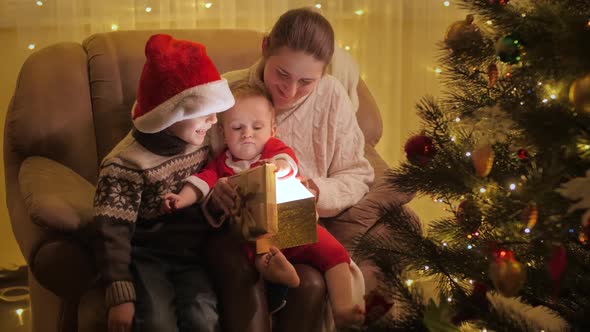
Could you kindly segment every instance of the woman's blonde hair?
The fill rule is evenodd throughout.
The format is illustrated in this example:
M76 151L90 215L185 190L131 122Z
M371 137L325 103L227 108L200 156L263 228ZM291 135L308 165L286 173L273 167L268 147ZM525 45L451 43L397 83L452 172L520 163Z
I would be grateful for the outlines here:
M307 8L300 8L287 11L278 20L273 27L269 35L265 38L263 50L264 57L267 58L273 55L282 47L287 47L296 51L301 51L312 56L317 60L324 62L326 65L331 61L334 51L334 32L329 22L319 13Z

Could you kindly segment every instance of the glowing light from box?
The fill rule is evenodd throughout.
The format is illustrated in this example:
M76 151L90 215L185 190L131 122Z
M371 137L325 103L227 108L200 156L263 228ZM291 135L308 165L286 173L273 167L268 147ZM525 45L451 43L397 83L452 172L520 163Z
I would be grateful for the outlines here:
M312 193L295 177L290 177L286 179L276 179L276 194L277 204L314 197Z

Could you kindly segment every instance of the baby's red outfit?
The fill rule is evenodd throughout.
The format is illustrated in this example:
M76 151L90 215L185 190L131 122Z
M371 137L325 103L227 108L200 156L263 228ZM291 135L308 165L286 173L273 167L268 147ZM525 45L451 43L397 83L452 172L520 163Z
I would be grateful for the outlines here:
M259 160L272 159L285 159L290 164L293 171L286 176L295 176L297 173L297 160L291 148L278 139L272 137L266 143L260 156L252 160L243 160L235 159L227 149L220 153L212 160L207 165L201 172L190 177L186 180L201 190L204 196L208 194L211 189L219 178L224 177L231 176L259 165ZM281 250L290 262L296 264L308 264L323 272L341 263L350 263L350 257L348 253L340 243L324 228L320 224L317 227L317 236L318 240L316 243L298 246ZM255 253L252 245L246 247L248 257L253 261Z

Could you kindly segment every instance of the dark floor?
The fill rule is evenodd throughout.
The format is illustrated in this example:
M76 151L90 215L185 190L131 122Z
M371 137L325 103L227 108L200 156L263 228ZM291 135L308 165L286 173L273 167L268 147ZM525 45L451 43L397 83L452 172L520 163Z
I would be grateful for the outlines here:
M28 299L22 300L16 300L16 297L27 294L26 291L21 290L5 291L11 287L22 287L27 285L27 274L26 267L22 267L16 271L8 270L0 270L0 331L5 332L24 332L30 330L30 312Z

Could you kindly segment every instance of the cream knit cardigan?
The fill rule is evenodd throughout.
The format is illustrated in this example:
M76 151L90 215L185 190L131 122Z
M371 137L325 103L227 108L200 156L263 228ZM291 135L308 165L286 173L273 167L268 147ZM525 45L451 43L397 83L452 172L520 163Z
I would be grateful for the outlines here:
M301 100L293 107L287 110L277 110L277 137L293 149L299 161L300 174L313 180L320 190L317 205L317 210L320 217L332 217L355 204L367 193L374 178L374 171L364 155L364 137L356 119L355 110L343 85L331 75L325 74L311 94ZM243 79L263 85L261 78L264 65L262 60L247 69L227 73L222 76L230 82ZM220 149L219 139L213 139L218 143L213 145L216 150Z

